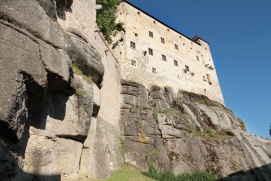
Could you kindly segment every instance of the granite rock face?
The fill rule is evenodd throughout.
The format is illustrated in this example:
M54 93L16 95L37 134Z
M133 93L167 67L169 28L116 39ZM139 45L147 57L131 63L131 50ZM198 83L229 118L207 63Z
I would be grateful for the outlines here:
M115 57L104 42L102 35L95 30L96 5L95 0L27 0L0 0L0 124L0 180L26 181L31 180L78 180L79 177L106 178L124 162L135 166L141 170L147 170L151 163L160 168L167 169L173 169L175 173L199 170L208 170L223 178L231 175L230 179L241 180L270 180L270 155L271 145L270 141L256 137L247 133L241 120L236 118L232 112L223 106L203 96L181 91L176 95L167 87L154 86L149 90L137 83L124 80L120 82L120 67ZM81 71L76 71L75 64Z
M134 82L122 81L122 92L123 100L120 123L122 135L122 145L124 152L123 158L125 162L133 165L142 170L147 170L150 164L154 164L157 168L164 169L171 169L176 173L187 172L191 172L199 170L211 171L221 178L235 180L270 180L271 162L270 158L271 142L251 135L246 132L242 122L234 116L232 112L222 105L207 98L207 97L187 92L180 92L175 96L169 88L160 88L156 86L147 91L143 86Z
M100 91L104 73L104 67L99 53L85 38L72 31L65 31L57 21L58 12L71 10L73 1L35 0L30 0L26 2L22 0L0 0L0 70L1 74L0 79L0 124L0 180L78 180L79 172L84 167L88 168L90 164L80 166L82 162L83 147L88 136L92 120L95 122L101 105ZM75 72L72 64L77 64L82 73ZM92 76L92 81L85 79ZM91 155L84 155L84 159Z

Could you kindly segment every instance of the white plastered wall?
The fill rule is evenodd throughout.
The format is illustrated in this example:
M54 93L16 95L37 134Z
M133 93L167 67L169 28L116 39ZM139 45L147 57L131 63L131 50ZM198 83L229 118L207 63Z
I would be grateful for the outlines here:
M123 79L139 82L149 88L153 85L172 87L174 91L183 90L208 96L211 99L224 104L223 96L221 91L216 72L208 43L200 39L197 40L197 43L168 27L136 8L124 2L119 6L119 21L123 22L125 27L126 32L118 36L115 40L124 39L120 44L120 51L116 52L120 56L121 62L121 75ZM130 43L131 41L135 43L135 48L130 48ZM153 49L153 55L149 55L148 48ZM185 72L185 65L189 66L189 71ZM136 61L136 66L131 64L131 60ZM153 32L153 37L149 37L149 31ZM166 56L166 61L162 60L162 54ZM174 60L178 61L178 66L174 65ZM162 36L165 41L164 45L161 41ZM156 73L151 72L154 67L156 69ZM178 50L175 49L175 43L178 47ZM199 60L196 59L198 55ZM208 76L210 77L208 82Z

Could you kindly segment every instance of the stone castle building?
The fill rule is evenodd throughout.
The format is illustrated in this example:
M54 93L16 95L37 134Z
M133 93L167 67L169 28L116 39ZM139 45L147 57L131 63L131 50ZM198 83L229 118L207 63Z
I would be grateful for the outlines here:
M121 75L123 79L135 81L142 84L148 88L154 85L171 87L176 92L182 90L204 95L208 96L211 99L224 104L223 96L220 87L210 49L208 42L197 36L191 39L171 27L167 25L138 8L128 2L122 2L119 7L118 20L124 23L125 31L119 34L115 39L119 42L119 46L113 46L121 61Z

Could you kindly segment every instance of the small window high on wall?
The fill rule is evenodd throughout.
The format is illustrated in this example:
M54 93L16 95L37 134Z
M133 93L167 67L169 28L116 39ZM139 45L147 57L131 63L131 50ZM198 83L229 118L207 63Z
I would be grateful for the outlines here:
M176 60L174 60L174 65L177 66L178 66L178 61Z
M148 51L150 55L153 55L153 49L149 48L148 47Z
M136 46L134 42L130 41L130 47L134 49L135 49Z
M178 50L178 46L179 45L175 44L175 49Z
M131 65L136 66L136 61L135 60L131 60Z
M166 61L166 56L162 54L162 60Z
M165 41L163 37L161 37L161 43L165 44Z
M155 73L156 73L156 68L152 67L152 72Z
M185 65L185 71L189 72L189 66Z
M196 57L197 61L199 61L199 57L197 55Z
M153 39L153 32L149 31L149 37L152 37Z

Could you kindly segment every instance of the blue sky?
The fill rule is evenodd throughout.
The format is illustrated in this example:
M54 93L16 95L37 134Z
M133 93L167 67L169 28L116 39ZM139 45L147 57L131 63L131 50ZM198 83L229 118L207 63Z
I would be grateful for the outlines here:
M213 0L191 0L187 1L181 0L127 0L131 3L155 17L166 24L181 32L185 35L192 38L194 35L198 35L209 42L216 69L225 101L227 107L233 111L237 117L240 117L245 123L249 132L260 136L269 137L269 129L271 121L271 24L271 0L227 0L223 1Z

